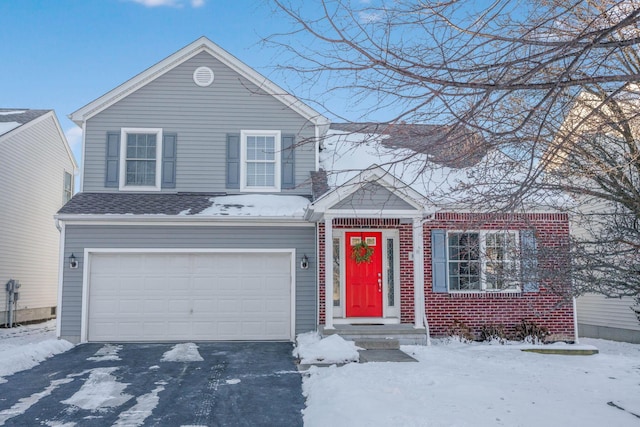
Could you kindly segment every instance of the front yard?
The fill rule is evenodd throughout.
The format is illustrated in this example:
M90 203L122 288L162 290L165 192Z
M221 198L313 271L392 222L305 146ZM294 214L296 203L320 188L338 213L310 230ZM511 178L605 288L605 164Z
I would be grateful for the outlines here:
M304 412L305 425L310 427L331 425L338 426L542 426L640 426L640 345L582 338L581 343L596 346L600 351L598 355L586 356L546 355L521 352L518 345L465 344L436 340L431 347L403 346L403 350L418 359L419 363L385 363L349 364L341 367L313 368L303 384L307 407Z
M594 345L600 350L599 354L591 356L546 355L522 352L517 345L465 344L435 340L431 347L406 346L402 349L417 359L419 363L352 363L341 367L311 368L303 383L307 407L304 411L305 426L511 426L640 426L640 345L598 340L582 339L581 343ZM56 340L53 321L39 325L10 329L0 329L0 376L8 376L19 370L28 369L46 357L72 348L70 343Z

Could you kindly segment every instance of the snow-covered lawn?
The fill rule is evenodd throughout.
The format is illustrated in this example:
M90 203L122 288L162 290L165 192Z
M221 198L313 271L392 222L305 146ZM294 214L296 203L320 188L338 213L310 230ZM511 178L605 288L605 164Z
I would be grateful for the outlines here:
M403 350L418 359L420 363L353 363L340 367L312 368L302 384L307 406L304 412L305 426L512 426L582 426L640 426L640 345L584 339L580 343L594 345L601 354L590 356L547 355L522 352L517 345L465 344L435 340L432 347L404 346ZM339 352L334 345L331 350L334 356Z
M341 367L312 368L302 382L307 402L304 416L305 426L511 426L613 426L620 427L640 425L640 345L583 339L581 343L596 346L601 353L593 356L562 356L521 352L516 345L465 344L435 340L431 347L406 346L402 349L417 359L419 363L351 363ZM54 321L41 324L11 329L0 329L0 378L36 365L46 358L71 348L72 344L55 338ZM307 335L306 348L298 348L300 355L310 359L349 360L354 359L354 347L335 338L323 344ZM197 356L189 344L182 344L163 356L167 359L192 359ZM160 385L135 405L135 411L146 414L162 389ZM118 360L118 346L107 346L97 357ZM123 418L122 426L129 422Z
M45 359L59 353L69 350L73 345L67 341L57 339L55 334L56 322L54 319L43 323L7 329L0 329L0 383L7 382L3 377L35 366Z

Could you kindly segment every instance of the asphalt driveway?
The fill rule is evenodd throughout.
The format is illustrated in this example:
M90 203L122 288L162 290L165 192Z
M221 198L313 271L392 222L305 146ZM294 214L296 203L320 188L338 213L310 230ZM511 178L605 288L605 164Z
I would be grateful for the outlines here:
M198 343L197 347L186 344L85 344L47 360L32 369L6 377L7 382L0 385L0 425L13 426L243 426L301 426L304 401L301 390L301 376L297 371L291 353L291 343L253 342L226 342L222 343Z

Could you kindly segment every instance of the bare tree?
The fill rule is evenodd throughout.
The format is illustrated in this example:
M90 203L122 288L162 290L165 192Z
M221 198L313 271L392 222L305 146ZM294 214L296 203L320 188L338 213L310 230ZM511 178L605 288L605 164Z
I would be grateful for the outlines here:
M298 8L295 1L273 0L279 18L288 19L292 30L265 39L283 48L282 68L302 77L299 93L306 87L314 88L308 97L331 113L332 95L348 91L352 109L365 105L362 117L389 112L385 122L439 125L437 130L412 139L431 146L417 150L427 153L424 169L430 167L430 160L445 157L451 162L483 157L465 189L471 204L484 200L501 209L517 210L526 201L538 203L554 201L556 208L571 210L581 227L572 244L575 262L572 271L576 294L593 291L612 296L640 294L640 147L638 143L640 95L637 84L640 80L640 0L537 0L523 1L404 0L360 2L323 0L316 12ZM459 139L483 141L452 151L451 143ZM325 89L326 97L316 97L321 87Z

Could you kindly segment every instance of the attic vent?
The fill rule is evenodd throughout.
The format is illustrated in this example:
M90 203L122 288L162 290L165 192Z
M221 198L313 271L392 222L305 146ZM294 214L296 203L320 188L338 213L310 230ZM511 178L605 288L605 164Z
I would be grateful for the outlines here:
M194 71L193 78L194 82L199 86L204 87L210 86L214 79L214 73L210 68L206 67L199 67Z

